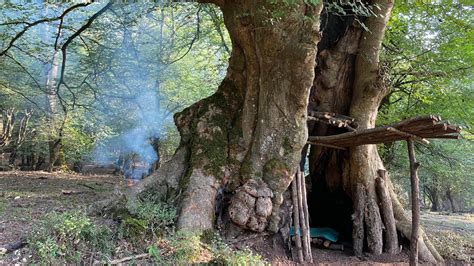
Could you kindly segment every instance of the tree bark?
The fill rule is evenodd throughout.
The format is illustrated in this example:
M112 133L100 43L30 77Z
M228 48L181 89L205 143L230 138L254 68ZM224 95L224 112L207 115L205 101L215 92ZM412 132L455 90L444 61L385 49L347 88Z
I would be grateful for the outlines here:
M451 210L453 213L456 212L454 201L451 190L449 187L446 191L446 196L450 203Z
M366 195L364 186L358 183L356 190L356 195L354 203L354 207L355 211L353 219L353 228L352 230L353 248L355 256L362 257L363 253L363 247L365 237L364 228L364 211L366 204Z
M376 187L380 202L382 208L383 220L385 227L385 245L387 253L392 254L397 254L399 251L398 240L396 228L396 222L394 217L392 204L388 190L385 183L386 177L386 170L379 170L380 177L376 178Z
M309 92L313 82L319 32L319 14L322 8L322 2L316 5L297 0L291 7L266 1L245 0L241 1L223 1L218 3L224 15L224 21L232 41L232 51L226 76L215 94L194 104L174 117L181 136L180 146L171 161L134 187L128 198L130 204L143 191L153 189L163 195L178 195L177 204L180 210L177 225L178 229L200 231L214 228L216 197L222 189L235 193L230 202L229 211L230 220L242 228L259 232L266 229L274 232L278 231L281 212L279 208L283 201L283 193L288 189L294 172L300 161L301 151L308 137L306 121ZM286 15L281 17L277 15L282 12Z

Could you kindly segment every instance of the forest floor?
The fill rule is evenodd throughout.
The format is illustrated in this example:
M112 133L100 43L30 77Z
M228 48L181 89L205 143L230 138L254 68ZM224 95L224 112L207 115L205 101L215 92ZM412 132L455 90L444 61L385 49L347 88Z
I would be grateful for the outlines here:
M0 172L0 245L13 242L24 237L34 223L52 211L60 212L83 209L96 201L107 198L117 189L124 188L126 184L125 180L116 176L104 175L83 175L63 173L31 172L12 172ZM422 223L429 234L436 237L435 244L444 247L441 255L448 256L448 261L457 262L468 261L474 259L474 214L447 214L424 212L422 216ZM405 251L398 255L394 256L383 255L379 256L368 256L362 259L352 256L350 250L340 251L326 250L313 248L313 256L318 263L351 264L362 264L382 262L393 264L405 264L408 260L408 253ZM271 239L266 237L253 240L246 241L245 244L271 262L284 264L291 263L286 252L282 249L278 251L268 245ZM21 251L4 255L0 254L0 264L8 264L25 262L27 258L22 258Z

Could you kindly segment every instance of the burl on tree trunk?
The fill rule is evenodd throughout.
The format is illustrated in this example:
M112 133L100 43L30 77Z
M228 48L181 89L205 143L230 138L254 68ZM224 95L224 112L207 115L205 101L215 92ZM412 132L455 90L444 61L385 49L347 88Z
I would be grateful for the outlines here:
M333 112L354 117L360 128L374 128L379 105L387 90L379 66L379 55L381 43L393 2L387 0L372 1L380 7L379 16L369 17L364 23L371 31L363 31L351 16L342 17L330 15L322 20L326 23L320 44L319 20L323 2L313 5L302 1L286 4L264 0L210 1L221 8L232 43L232 51L226 76L215 94L196 103L175 116L175 121L181 136L181 142L173 158L149 177L141 181L127 196L128 207L141 192L152 189L165 199L175 199L180 209L177 228L185 230L206 230L215 228L216 215L223 207L216 199L231 198L226 208L228 221L241 228L259 232L266 230L276 233L281 225L280 218L289 214L280 209L284 193L289 187L301 159L301 152L308 139L307 111L312 110ZM316 146L311 146L310 157L311 198L309 208L316 222L330 214L317 212L318 195L328 195L337 190L339 194L336 202L345 202L348 215L342 217L352 225L351 216L354 211L354 227L359 229L354 234L354 243L361 254L365 238L370 252L378 254L383 250L383 223L393 215L397 230L410 240L410 223L397 199L388 176L384 179L386 190L383 196L377 197L376 186L377 171L384 168L375 145L366 145L344 151ZM420 257L428 261L442 260L424 235L419 241ZM328 135L340 133L341 129L309 122L310 135ZM380 211L379 200L384 197L391 200L392 212L383 203ZM385 244L388 252L395 252L392 244ZM387 239L397 238L386 231ZM388 229L393 235L393 229L390 225Z

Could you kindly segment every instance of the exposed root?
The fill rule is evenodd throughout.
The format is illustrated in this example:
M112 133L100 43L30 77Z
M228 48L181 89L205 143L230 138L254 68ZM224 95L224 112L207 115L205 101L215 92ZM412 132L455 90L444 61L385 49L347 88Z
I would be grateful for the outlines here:
M389 191L392 201L394 216L396 220L396 226L398 231L407 239L411 239L411 221L406 215L400 202L399 201L397 196L393 189L393 186L389 178L388 180L388 187ZM423 261L431 263L440 263L444 262L444 260L435 248L425 233L423 229L421 229L421 236L418 243L419 254L419 258Z
M111 197L95 203L90 209L90 213L108 213L122 209L126 209L130 212L133 212L134 203L139 195L144 192L151 190L156 191L156 195L158 195L164 200L169 199L172 194L178 192L178 182L186 170L187 149L184 147L179 147L172 159L166 163L154 173L139 182L133 187L122 190L117 189Z

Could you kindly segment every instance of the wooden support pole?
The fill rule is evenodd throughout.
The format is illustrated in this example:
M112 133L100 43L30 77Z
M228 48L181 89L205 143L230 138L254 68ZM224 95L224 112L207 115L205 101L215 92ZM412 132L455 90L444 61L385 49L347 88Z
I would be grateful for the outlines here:
M306 262L309 262L309 254L311 251L309 246L308 248L309 238L308 240L309 234L309 230L306 224L305 219L306 221L306 216L304 211L303 202L302 181L300 170L298 169L297 173L296 174L297 179L298 199L300 218L300 223L302 230L302 242L304 258Z
M306 235L307 243L306 243L308 250L308 257L306 261L306 262L313 263L313 260L311 246L310 228L309 221L309 214L307 200L306 186L304 172L300 170L301 181L302 193L303 205L303 209L305 216L305 225L307 229Z
M407 140L408 152L410 164L410 170L411 192L412 214L412 228L410 248L411 251L410 256L410 266L418 265L418 243L420 232L419 228L420 222L420 214L419 191L419 180L417 172L419 165L416 161L413 141L411 138Z
M296 251L299 264L303 262L303 255L301 239L300 232L299 205L298 201L297 184L297 174L296 174L293 179L292 184L292 191L293 213L293 219L294 229L295 235L294 234L296 249Z
M402 136L406 137L411 138L421 143L428 145L429 143L429 141L423 138L407 132L402 131L392 127L388 127L387 130L395 133L401 136Z
M353 243L353 250L356 257L362 257L363 253L364 233L364 215L366 203L366 196L365 187L361 184L357 184L356 191L356 195L354 203L354 209L355 213L353 215L353 229L352 233Z

